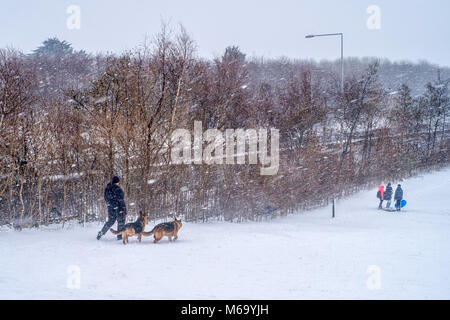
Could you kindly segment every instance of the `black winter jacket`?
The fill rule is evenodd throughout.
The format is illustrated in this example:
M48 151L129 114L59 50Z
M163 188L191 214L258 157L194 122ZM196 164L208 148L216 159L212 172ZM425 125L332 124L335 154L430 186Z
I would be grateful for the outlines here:
M395 192L394 199L395 200L402 200L403 198L403 191L401 187L397 187Z
M105 189L104 194L104 198L108 206L113 208L113 209L117 208L119 212L123 211L127 214L126 205L124 199L124 193L122 189L117 185L110 182Z
M385 191L384 192L384 200L386 200L390 201L392 199L393 189L391 186L387 186Z

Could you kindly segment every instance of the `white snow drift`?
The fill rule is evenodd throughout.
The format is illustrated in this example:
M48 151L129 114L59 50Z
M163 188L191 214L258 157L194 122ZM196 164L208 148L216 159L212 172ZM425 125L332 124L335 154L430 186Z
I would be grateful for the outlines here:
M5 229L0 234L0 299L305 299L450 299L450 168L406 181L402 183L408 205L402 213L390 213L377 210L376 188L337 203L337 218L330 219L330 208L323 208L265 222L236 224L220 222L202 224L184 223L177 242L169 243L166 238L156 245L151 238L144 238L141 244L134 238L125 246L109 233L100 242L94 238L102 225L92 224L85 228L78 226L62 229L58 226L35 230L14 231Z

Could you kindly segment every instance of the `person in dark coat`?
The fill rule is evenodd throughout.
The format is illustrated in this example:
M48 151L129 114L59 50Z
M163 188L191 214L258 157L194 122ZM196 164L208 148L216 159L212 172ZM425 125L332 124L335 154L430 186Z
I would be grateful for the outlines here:
M390 182L388 184L384 192L384 200L386 200L387 201L386 206L387 209L391 208L390 207L393 193L393 189Z
M98 241L114 224L117 219L118 225L118 231L122 231L124 227L126 218L127 211L124 199L124 193L119 184L120 180L118 176L114 176L111 182L106 186L104 193L104 198L107 204L108 214L108 220L103 227L99 232L97 236ZM117 238L119 240L123 239L120 234Z
M401 209L401 202L403 198L403 191L400 184L399 183L395 191L394 200L396 201L397 211L400 211Z

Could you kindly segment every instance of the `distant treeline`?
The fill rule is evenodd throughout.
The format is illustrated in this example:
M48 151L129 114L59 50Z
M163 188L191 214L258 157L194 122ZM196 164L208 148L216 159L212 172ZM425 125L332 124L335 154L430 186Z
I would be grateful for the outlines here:
M317 62L300 60L249 58L236 47L228 47L221 57L209 61L196 56L195 43L183 29L174 35L164 27L151 43L144 43L136 49L119 55L93 55L73 50L69 43L50 38L30 55L11 49L0 50L0 224L11 224L18 227L45 224L76 219L82 222L106 219L103 189L114 174L120 176L130 214L147 211L152 219L163 218L175 213L189 221L205 221L209 219L223 219L229 221L257 220L326 204L331 197L342 197L379 182L397 181L421 171L449 164L450 155L448 70L425 64L397 64L386 61L347 59L344 92L340 87L338 65L333 62ZM184 128L192 130L195 120L203 122L203 129L276 128L280 133L280 164L278 175L260 176L260 164L230 165L172 165L167 143L175 129ZM420 96L407 85L408 80L429 77L433 68L433 80L423 86ZM388 75L396 68L403 71L397 77Z

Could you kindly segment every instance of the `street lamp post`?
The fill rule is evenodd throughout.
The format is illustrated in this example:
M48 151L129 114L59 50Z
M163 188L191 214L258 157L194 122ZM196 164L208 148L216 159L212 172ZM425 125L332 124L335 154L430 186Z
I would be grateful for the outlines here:
M310 39L311 38L317 37L332 36L340 36L341 38L341 93L343 96L344 92L344 39L344 34L342 33L331 33L329 34L308 35L304 38ZM332 218L335 218L335 198L333 194L332 203Z
M342 33L329 33L331 34L326 34L310 35L306 35L308 36L304 37L308 39L316 37L333 36L340 36L341 38L341 91L343 94L344 90L344 34Z

